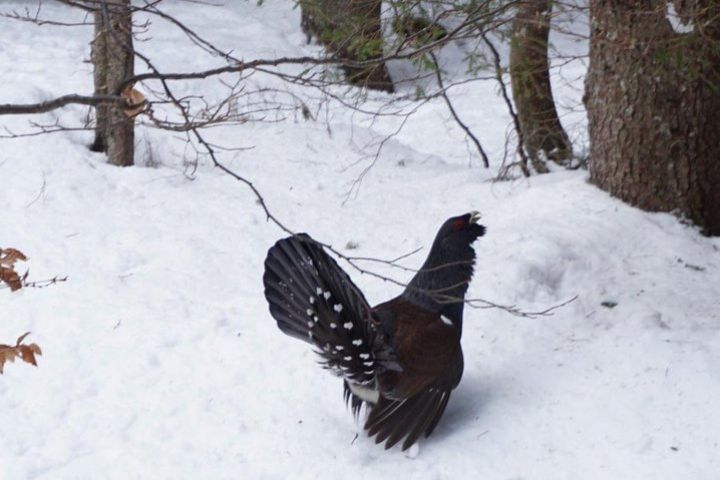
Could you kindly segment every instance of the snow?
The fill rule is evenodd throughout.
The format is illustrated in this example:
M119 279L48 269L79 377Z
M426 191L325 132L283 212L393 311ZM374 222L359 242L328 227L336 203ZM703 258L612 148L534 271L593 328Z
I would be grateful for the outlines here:
M267 220L247 188L202 161L192 179L183 161L187 146L174 134L138 127L139 156L153 152L157 167L114 168L86 149L91 134L79 131L0 141L1 246L18 248L28 255L31 280L67 274L69 281L43 289L0 290L0 341L8 343L27 330L44 351L37 369L18 363L6 365L0 384L0 479L338 478L631 479L718 478L720 402L720 240L706 238L671 215L645 213L625 205L589 184L585 171L562 172L509 182L489 182L499 165L509 121L493 81L477 81L450 89L459 114L478 134L495 164L486 172L439 99L424 105L390 141L358 187L355 181L373 159L369 151L397 127L393 120L350 114L333 103L317 122L291 117L282 123L250 123L212 130L213 141L252 149L220 154L225 164L253 181L274 213L291 227L341 248L353 241L352 255L395 258L422 245L425 249L402 262L418 268L440 223L450 216L479 209L489 232L475 244L479 262L468 294L534 312L578 296L575 301L544 318L519 318L495 309L466 309L464 327L465 374L435 434L406 456L397 448L387 451L364 436L343 403L341 381L317 367L315 355L307 345L281 334L268 312L261 284L265 252L284 233ZM92 27L38 27L2 18L0 28L14 42L0 44L2 103L36 101L67 93L90 93L93 84L88 59ZM168 1L168 11L244 58L311 53L299 29L299 13L289 1L269 0L259 7L253 2L231 2L217 8ZM217 65L170 25L155 19L140 48L163 70L184 71ZM554 80L559 104L578 105L582 90L582 62L570 62ZM373 304L391 298L400 288L344 267ZM31 120L80 124L87 110L72 108ZM206 95L221 97L224 90L218 81L176 84L182 95L201 87ZM49 18L77 19L79 15L53 2L42 9ZM444 68L462 80L461 56L451 50L444 59ZM28 117L1 117L0 124L17 132L28 131ZM564 110L570 131L584 131L581 112ZM407 281L408 273L368 263L373 270ZM34 3L10 0L1 5L2 12ZM557 48L587 48L567 40ZM255 84L274 81L256 75Z
M673 2L667 2L666 7L666 18L675 32L682 34L692 33L694 30L694 25L691 19L684 19L676 12L675 6Z

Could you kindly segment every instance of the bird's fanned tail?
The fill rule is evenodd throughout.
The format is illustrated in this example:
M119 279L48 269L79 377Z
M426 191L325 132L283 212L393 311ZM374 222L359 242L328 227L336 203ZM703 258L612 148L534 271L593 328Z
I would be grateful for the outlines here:
M271 313L284 333L312 344L322 358L321 364L352 383L359 385L372 385L377 371L385 369L398 369L394 354L382 331L376 329L371 320L371 310L363 295L346 274L318 243L305 234L297 234L279 241L269 250L265 263L264 286Z

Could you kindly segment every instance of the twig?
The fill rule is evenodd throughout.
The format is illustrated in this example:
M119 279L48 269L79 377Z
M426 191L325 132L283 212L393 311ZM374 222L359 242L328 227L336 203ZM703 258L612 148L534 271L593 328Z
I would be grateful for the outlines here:
M486 32L482 32L481 37L490 50L492 55L496 76L502 95L513 121L518 138L517 151L521 159L520 165L524 176L529 177L528 159L524 149L524 137L520 125L519 119L515 111L503 78L503 71L500 56L497 49L487 36Z
M33 114L48 112L65 106L71 104L78 104L82 105L95 106L107 103L116 103L124 105L129 105L128 99L120 95L103 95L99 94L90 96L74 94L70 94L46 101L30 104L0 104L0 115Z
M23 277L22 284L22 288L45 288L51 285L59 283L69 281L67 276L62 277L56 276L50 279L41 280L33 281L29 282L25 280L27 273ZM0 282L0 289L10 288L9 285L3 282Z
M67 281L69 277L59 277L57 276L50 279L34 281L25 283L23 285L24 288L45 288L51 285Z
M434 53L432 51L428 52L434 64L434 68L439 88L440 88L440 95L444 100L447 105L450 112L456 122L465 132L475 145L482 158L483 164L485 168L489 168L489 159L480 142L470 129L459 117L454 108L447 94L447 90L444 86L439 63Z
M543 310L531 312L524 311L513 305L503 305L481 299L472 299L466 300L466 304L471 307L480 309L497 308L505 311L515 316L526 318L535 318L541 316L548 316L552 315L554 311L559 309L575 301L579 297L576 295L565 301L547 308Z

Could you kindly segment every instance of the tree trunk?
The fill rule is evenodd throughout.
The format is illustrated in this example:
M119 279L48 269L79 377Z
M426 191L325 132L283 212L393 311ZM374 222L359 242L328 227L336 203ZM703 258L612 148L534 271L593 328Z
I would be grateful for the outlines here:
M675 5L686 13L694 11L693 30L687 33L676 32L666 16L667 1L654 0L634 1L606 0L591 0L590 68L587 75L585 104L588 112L591 147L589 164L591 181L618 198L646 210L676 212L694 221L708 235L720 235L720 87L720 3L715 0L684 0ZM677 4L693 4L694 9Z
M544 160L549 159L561 165L569 165L572 155L572 147L568 137L559 120L552 93L549 74L548 51L548 43L552 6L552 0L529 0L519 4L513 23L510 57L510 73L513 95L526 149L533 165L538 172L548 172Z
M101 10L99 9L94 12L94 38L91 44L91 60L93 65L94 87L94 94L99 95L108 94L107 83L107 64L106 45ZM100 104L95 107L95 117L96 121L95 134L95 139L90 149L96 152L106 152L105 134L107 130L108 106L104 104Z
M95 37L91 45L91 57L94 67L94 85L96 94L113 94L122 82L133 75L134 67L133 42L132 35L131 0L114 0L110 1L102 1L95 13ZM134 150L134 120L128 116L120 105L101 105L96 108L96 131L95 140L90 148L94 151L107 151L108 163L119 166L133 166Z
M381 19L381 0L300 0L301 12L301 26L309 40L315 36L333 56L354 61L365 61L383 58L383 41ZM393 84L384 62L378 62L370 66L359 67L347 64L342 66L348 83L359 86L389 92L394 92Z

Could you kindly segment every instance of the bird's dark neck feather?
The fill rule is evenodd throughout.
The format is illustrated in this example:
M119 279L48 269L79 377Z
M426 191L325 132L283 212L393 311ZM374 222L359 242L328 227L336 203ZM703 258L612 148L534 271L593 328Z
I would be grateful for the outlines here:
M443 314L456 325L460 328L462 324L463 303L473 272L475 253L471 245L463 245L456 248L445 248L440 242L435 242L428 257L423 265L410 282L402 295L403 298L412 303Z

